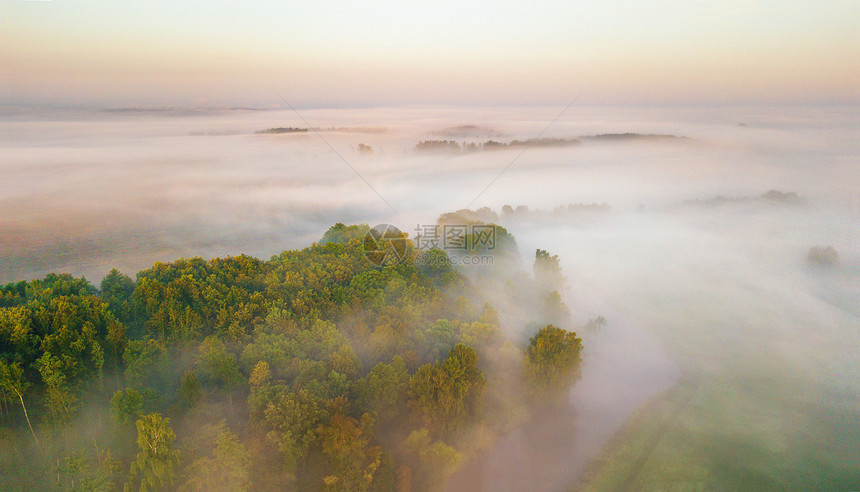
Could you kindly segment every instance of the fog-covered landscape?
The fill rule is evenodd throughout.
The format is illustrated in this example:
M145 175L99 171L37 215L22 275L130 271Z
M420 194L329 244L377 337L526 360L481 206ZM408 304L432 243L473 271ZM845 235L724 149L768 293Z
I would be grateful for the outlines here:
M740 206L690 207L687 202L718 197L756 198L771 189L798 193L810 202L804 207L788 208L793 218L817 223L817 236L807 226L795 228L801 255L812 245L849 241L850 222L860 207L855 189L857 109L832 108L752 109L747 108L635 109L574 106L542 136L562 138L629 133L683 136L676 140L583 140L583 144L566 148L530 148L474 203L470 203L523 150L517 149L476 153L423 153L412 150L420 140L436 138L437 132L467 124L476 129L450 138L459 142L510 141L535 137L562 108L459 110L405 109L301 111L301 116L322 132L263 136L253 132L276 126L306 126L294 111L176 111L60 112L48 121L22 114L3 119L3 181L4 255L14 254L16 262L4 262L3 279L8 281L69 266L95 280L113 265L135 270L163 257L249 253L264 257L317 239L320 230L337 221L389 222L411 232L415 224L432 223L444 211L488 206L500 212L504 204L548 210L573 203L606 203L613 209L608 222L643 211L638 217L706 215L711 221ZM358 153L358 144L370 145L373 154ZM780 207L754 207L747 207L781 213ZM833 245L850 255L850 244ZM372 188L359 179L350 166L364 176ZM587 213L583 220L558 222L590 223ZM328 148L329 141L347 162Z
M58 112L49 118L22 113L3 118L3 282L38 278L50 272L66 272L98 282L113 267L131 275L155 262L178 258L250 255L264 258L317 241L334 222L395 224L414 238L416 229L449 211L489 207L492 220L514 234L522 268L531 268L528 252L542 247L559 256L564 278L562 297L571 310L570 329L602 316L606 323L580 332L584 342L582 377L553 416L504 434L455 472L447 487L454 490L560 489L581 484L601 490L607 479L594 459L607 466L638 468L621 474L637 488L658 487L666 478L686 484L760 484L764 486L839 487L857 479L858 332L860 196L856 190L859 113L854 109L820 107L664 109L574 106L541 135L557 108L315 110ZM656 426L661 434L645 455L625 448L651 436L631 434L619 449L607 445L637 409L678 385L693 385L677 410L640 410L634 423L646 433ZM467 144L534 138L579 139L578 145L465 151ZM505 322L516 301L498 299L503 333L518 344L528 335L525 325ZM415 145L442 135L464 149L427 153ZM838 253L838 262L825 264L808 259L809 248L827 245ZM271 127L299 127L311 123L310 133L256 134ZM583 138L632 133L641 138Z
M796 2L569 2L303 3L46 0L0 5L0 490L180 491L444 491L859 490L860 484L860 82L857 3L833 0L814 6Z

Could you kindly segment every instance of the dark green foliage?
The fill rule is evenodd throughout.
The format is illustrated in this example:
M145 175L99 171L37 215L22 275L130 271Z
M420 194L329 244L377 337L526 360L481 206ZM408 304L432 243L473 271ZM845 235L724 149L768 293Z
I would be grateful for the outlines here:
M129 386L136 388L163 386L165 377L163 373L168 361L167 348L163 342L152 339L145 340L134 340L130 342L123 355L123 360L125 364L125 376Z
M366 233L371 229L367 224L346 226L342 223L338 223L328 229L319 242L323 245L329 243L333 243L341 245L348 245L351 240L361 241Z
M180 408L183 410L188 410L195 407L198 403L201 397L201 391L199 382L195 372L191 371L187 371L182 378L180 386Z
M506 268L515 269L513 262L519 261L518 247L514 238L505 227L497 224L498 215L489 208L485 207L477 210L464 209L443 214L438 218L437 237L443 237L446 233L445 226L467 226L464 238L464 244L469 253L476 254L491 255L494 259L493 264Z
M132 306L132 296L135 286L133 279L113 268L102 281L100 287L99 297L106 301L110 309L118 319L124 323L128 323L134 321L134 314Z
M57 488L64 490L80 490L96 492L107 492L117 490L117 485L120 481L122 463L113 456L110 450L103 451L96 449L96 455L91 459L86 452L77 451L65 457L58 465L56 471Z
M138 391L132 388L127 388L123 391L117 391L111 399L111 413L118 423L123 424L129 424L136 421L143 413L144 401L144 395Z
M443 359L456 343L456 327L449 321L445 319L440 319L425 329L416 334L420 344L425 348L425 360L432 362Z
M126 342L125 328L116 318L105 303L93 295L91 287L85 280L55 276L52 282L34 281L26 286L27 297L19 305L0 310L0 357L17 360L30 369L44 354L58 358L63 376L72 383L98 372L105 366L114 367L118 364Z
M20 281L18 282L0 286L0 307L13 307L24 303L26 299L27 287L28 283L25 281Z

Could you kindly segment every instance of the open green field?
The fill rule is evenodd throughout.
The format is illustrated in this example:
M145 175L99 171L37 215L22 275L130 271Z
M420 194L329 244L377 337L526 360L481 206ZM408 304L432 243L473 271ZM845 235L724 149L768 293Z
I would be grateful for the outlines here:
M789 387L775 384L772 379L752 378L742 373L730 373L719 376L687 376L672 389L654 398L636 412L590 468L581 485L571 490L590 491L634 490L728 490L859 490L860 486L860 423L855 408L829 394L817 403L801 397Z
M803 264L800 245L812 234L827 235L820 210L811 207L801 210L741 205L720 210L636 216L642 231L667 230L658 241L633 228L605 238L596 230L583 233L581 257L566 270L583 284L601 286L598 294L630 319L638 320L681 371L680 384L639 408L591 466L581 490L860 490L860 303L860 271L852 261L830 270ZM647 251L636 256L623 256L626 250ZM629 264L618 264L618 258L630 258Z

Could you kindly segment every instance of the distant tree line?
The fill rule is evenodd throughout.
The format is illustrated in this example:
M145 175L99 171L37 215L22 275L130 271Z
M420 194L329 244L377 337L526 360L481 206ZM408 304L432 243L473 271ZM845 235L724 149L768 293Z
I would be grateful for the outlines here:
M261 134L272 134L295 133L301 133L308 132L308 128L284 127L276 127L257 131L254 133Z
M510 148L537 147L555 147L576 145L582 142L578 139L574 138L570 139L554 138L534 138L525 140L513 140L509 143L505 143L493 140L488 140L482 143L478 142L463 142L461 144L453 140L423 140L418 142L413 150L417 152L467 153Z

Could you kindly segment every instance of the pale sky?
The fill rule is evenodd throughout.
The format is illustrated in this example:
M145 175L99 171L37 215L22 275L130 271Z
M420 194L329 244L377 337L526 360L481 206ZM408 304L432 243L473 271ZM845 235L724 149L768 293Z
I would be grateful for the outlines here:
M860 1L737 0L635 1L628 0L517 2L431 2L263 1L253 2L130 0L58 0L40 1L0 0L0 104L36 102L78 105L276 106L282 96L297 106L351 106L411 104L564 104L581 92L583 104L754 104L859 103L860 95Z

